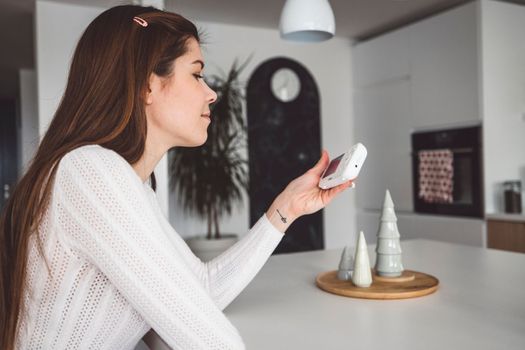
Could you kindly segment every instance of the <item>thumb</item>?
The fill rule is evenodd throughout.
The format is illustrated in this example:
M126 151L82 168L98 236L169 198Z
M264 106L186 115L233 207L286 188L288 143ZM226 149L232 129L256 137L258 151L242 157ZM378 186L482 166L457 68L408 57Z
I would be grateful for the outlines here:
M321 156L321 157L314 167L310 170L318 176L321 176L324 171L328 165L329 164L329 160L328 153L324 150L323 149Z

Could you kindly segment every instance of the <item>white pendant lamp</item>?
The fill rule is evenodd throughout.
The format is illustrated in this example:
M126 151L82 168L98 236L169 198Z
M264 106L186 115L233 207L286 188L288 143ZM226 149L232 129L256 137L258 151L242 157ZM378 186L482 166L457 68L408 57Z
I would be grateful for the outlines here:
M334 15L328 0L287 0L282 11L280 21L280 30L281 38L292 41L307 42L318 42L327 40L333 37L335 33L335 22Z

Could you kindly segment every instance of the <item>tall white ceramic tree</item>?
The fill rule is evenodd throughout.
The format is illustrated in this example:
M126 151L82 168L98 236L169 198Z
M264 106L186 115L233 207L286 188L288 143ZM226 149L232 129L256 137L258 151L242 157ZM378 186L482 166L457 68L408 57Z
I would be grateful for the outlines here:
M359 287L368 287L372 284L372 279L369 259L368 250L363 232L364 231L360 231L360 232L356 248L354 267L354 270L352 276L352 280L353 284Z

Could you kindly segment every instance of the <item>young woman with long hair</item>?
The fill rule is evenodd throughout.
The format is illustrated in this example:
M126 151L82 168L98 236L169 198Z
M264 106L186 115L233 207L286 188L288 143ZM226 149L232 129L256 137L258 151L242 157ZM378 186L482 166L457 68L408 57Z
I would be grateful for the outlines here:
M128 5L111 8L94 19L82 35L75 50L64 95L49 127L26 173L20 180L2 213L0 221L0 349L133 349L146 332L153 329L174 349L244 349L241 337L222 311L242 290L260 269L281 239L288 226L297 218L323 208L340 192L349 186L350 182L330 190L319 190L317 183L329 160L326 151L312 169L291 182L276 198L266 213L238 243L214 260L204 263L194 256L163 215L156 201L153 168L171 147L195 147L205 143L209 122L221 122L210 117L209 106L217 97L201 78L204 65L196 26L181 16L153 8Z

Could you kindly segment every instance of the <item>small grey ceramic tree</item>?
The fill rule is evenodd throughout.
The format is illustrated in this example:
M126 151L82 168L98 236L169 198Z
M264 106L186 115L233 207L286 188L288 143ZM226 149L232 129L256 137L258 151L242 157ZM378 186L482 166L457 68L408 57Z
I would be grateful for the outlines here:
M342 253L337 274L338 279L341 280L350 280L352 276L352 272L354 263L353 254L352 256L351 248L347 246L348 247L345 247Z
M377 275L387 277L397 277L401 275L403 271L403 268L401 256L400 236L397 225L397 218L394 209L394 205L389 191L387 188L385 195L377 238L376 253L377 253L376 258L375 270Z

